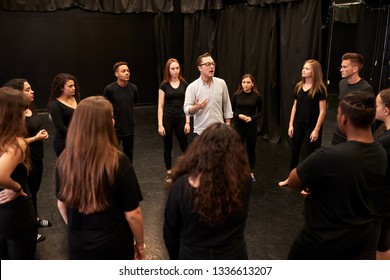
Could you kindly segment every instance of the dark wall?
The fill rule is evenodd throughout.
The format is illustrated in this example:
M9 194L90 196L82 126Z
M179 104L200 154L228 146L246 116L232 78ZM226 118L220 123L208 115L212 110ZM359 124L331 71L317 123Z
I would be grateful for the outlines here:
M36 104L38 109L45 109L49 94L51 81L55 75L61 72L67 72L73 74L79 80L82 97L101 94L106 84L116 80L111 67L117 61L128 61L131 72L131 81L138 86L141 97L141 103L155 103L157 99L155 92L157 87L156 66L154 47L154 33L153 20L155 15L150 13L130 14L113 14L85 11L78 8L53 12L15 12L0 10L0 85L13 78L20 77L28 79L36 93Z

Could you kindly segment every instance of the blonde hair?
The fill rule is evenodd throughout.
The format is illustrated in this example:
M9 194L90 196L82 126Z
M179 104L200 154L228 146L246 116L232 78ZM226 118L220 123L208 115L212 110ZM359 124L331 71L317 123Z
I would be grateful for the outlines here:
M320 63L317 61L313 59L309 59L303 64L308 64L311 66L312 70L312 85L309 91L309 97L314 98L315 94L319 91L320 91L324 92L327 97L327 91L325 85L323 81L323 75ZM299 93L302 88L304 83L305 83L305 79L306 78L302 77L300 82L297 83L294 91L296 95Z

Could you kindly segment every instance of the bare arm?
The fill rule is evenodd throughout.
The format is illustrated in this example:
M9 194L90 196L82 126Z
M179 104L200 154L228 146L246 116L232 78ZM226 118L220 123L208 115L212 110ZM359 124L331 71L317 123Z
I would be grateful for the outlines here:
M296 112L297 100L295 99L291 110L290 117L288 132L289 137L292 138L294 133L293 125L295 117Z
M11 175L17 166L19 164L23 162L27 145L23 139L19 138L17 140L19 144L20 148L12 147L14 146L6 146L3 152L0 157L0 184L3 188L12 190L21 194L27 195L21 189L20 184L12 179Z
M144 238L144 232L143 219L142 212L140 207L137 208L131 211L125 211L125 216L134 236L135 242L134 248L135 252L135 259L145 259Z
M321 100L319 103L319 110L320 110L316 125L310 136L310 141L313 142L318 140L318 137L319 131L324 121L326 113L326 100Z
M303 189L302 187L302 183L300 178L299 177L297 173L296 168L295 168L290 172L288 180L288 184L287 186L291 188L299 190Z
M57 206L63 220L64 220L65 224L69 224L68 223L67 208L65 203L59 200L57 200Z
M159 88L158 95L158 131L161 136L165 136L165 129L163 125L163 116L164 104L165 92L160 89Z

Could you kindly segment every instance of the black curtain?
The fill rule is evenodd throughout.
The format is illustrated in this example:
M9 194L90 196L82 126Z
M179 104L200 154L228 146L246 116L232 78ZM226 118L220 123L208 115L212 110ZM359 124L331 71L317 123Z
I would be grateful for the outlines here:
M54 0L48 1L40 0L42 1L20 0L17 1L13 0L0 0L0 8L7 10L28 11L54 11L64 9L68 9L76 7L91 11L95 11L113 13L123 13L146 12L151 12L155 13L162 12L173 12L173 0L163 0L165 1L157 0Z
M52 78L60 72L68 72L76 76L79 81L82 97L102 94L105 85L116 80L112 68L113 64L118 61L128 61L131 73L131 81L139 87L141 103L148 104L156 103L156 94L157 88L155 47L153 22L155 14L146 13L134 14L116 14L89 12L77 8L69 10L61 10L53 12L13 12L0 10L0 86L10 79L20 77L28 79L35 91L36 97L36 105L38 109L46 109Z
M184 54L185 78L190 82L199 77L196 60L199 55L210 51L217 63L216 75L226 80L231 94L237 89L240 77L245 73L249 72L254 75L258 86L264 97L265 107L264 121L260 126L265 137L274 143L287 141L287 129L293 98L293 87L299 81L301 71L304 61L311 58L321 60L321 0L304 0L302 1L291 1L277 5L258 6L240 5L232 5L220 10L208 10L184 15Z

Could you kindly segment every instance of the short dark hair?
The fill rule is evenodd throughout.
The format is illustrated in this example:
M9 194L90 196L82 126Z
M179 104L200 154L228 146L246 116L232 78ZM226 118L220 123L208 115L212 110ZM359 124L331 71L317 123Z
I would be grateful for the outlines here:
M351 60L352 63L358 66L359 70L360 71L363 67L364 63L364 59L362 55L357 53L345 53L342 57L342 61L347 60Z
M361 91L355 91L349 93L344 96L340 102L340 109L342 114L346 116L354 127L359 128L366 128L370 127L375 119L376 108L375 97L372 93Z
M198 57L197 62L198 67L201 63L203 58L207 57L211 57L211 54L207 52L203 54Z
M124 65L128 66L128 63L123 61L119 61L121 62L117 62L113 65L113 69L114 73L116 72L119 66Z

